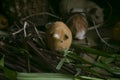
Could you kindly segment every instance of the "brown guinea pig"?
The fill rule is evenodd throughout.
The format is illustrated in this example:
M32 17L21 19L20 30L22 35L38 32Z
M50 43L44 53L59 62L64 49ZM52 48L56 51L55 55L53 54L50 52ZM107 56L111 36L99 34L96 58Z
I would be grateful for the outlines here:
M72 34L70 30L67 26L67 24L66 26L63 22L59 21L58 21L51 23L49 26L47 31L46 32L46 41L48 48L54 51L68 50L71 44L72 40Z
M77 14L72 15L68 21L67 20L67 25L68 25L75 39L76 39L80 40L85 38L85 35L88 27L88 23L84 15L83 15L79 13Z

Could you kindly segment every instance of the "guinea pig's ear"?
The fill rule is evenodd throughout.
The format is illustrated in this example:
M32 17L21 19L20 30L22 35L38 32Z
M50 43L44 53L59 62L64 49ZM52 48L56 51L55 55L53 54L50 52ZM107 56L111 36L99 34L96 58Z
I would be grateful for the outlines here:
M55 33L51 32L50 33L50 37L53 37L53 34Z
M46 24L45 27L47 29L49 29L53 24L54 23L50 22Z

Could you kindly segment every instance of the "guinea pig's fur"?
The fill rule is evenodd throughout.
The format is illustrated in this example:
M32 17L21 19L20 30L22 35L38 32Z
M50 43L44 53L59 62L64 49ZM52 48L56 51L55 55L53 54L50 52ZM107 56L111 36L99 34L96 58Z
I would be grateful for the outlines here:
M80 40L85 38L86 30L87 32L88 25L87 21L84 15L78 14L74 14L67 22L67 24L69 27L71 31L73 36L75 37L73 38Z
M67 26L67 25L60 21L58 21L51 23L49 26L47 31L46 32L46 41L48 48L54 51L67 50L68 50L71 44L72 40L72 34L70 30Z

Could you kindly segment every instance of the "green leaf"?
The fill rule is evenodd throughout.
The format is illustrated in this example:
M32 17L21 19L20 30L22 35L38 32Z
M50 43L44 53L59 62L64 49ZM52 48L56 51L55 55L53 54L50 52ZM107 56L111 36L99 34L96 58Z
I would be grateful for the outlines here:
M17 80L73 80L74 76L65 74L55 73L18 73L17 76Z
M5 76L10 80L15 80L16 76L16 72L9 69L4 66L4 55L0 61L0 67L3 71Z
M84 76L81 76L77 77L78 79L83 80L103 80L105 79L96 78Z
M106 80L120 80L120 79L116 78L113 78L109 79Z
M107 64L111 63L116 59L112 58L108 58L102 57L100 60L101 62Z
M4 56L3 56L0 61L0 66L3 67L4 67Z
M4 69L4 74L7 78L8 77L9 80L15 80L16 78L16 72L4 67L3 71Z
M66 58L62 58L60 62L58 64L56 68L58 70L60 70L62 66L66 60Z
M118 56L120 59L120 56L114 54L115 55L110 55L110 54L103 51L99 51L99 50L87 47L79 45L73 42L72 44L72 48L73 47L79 50L80 49L81 49L87 52L86 54L93 54L106 57L116 58L116 56Z
M70 52L71 51L63 50L59 52L62 54L63 54L64 58L61 59L56 68L58 70L60 70L62 66L64 63L65 62L68 60L66 56L70 53Z

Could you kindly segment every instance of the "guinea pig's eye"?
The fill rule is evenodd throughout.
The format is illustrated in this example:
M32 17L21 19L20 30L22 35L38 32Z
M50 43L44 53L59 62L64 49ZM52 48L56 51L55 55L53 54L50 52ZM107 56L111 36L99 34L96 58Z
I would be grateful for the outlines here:
M55 33L51 32L50 35L50 37L53 37L53 34Z
M68 35L65 34L64 36L64 40L67 40L69 38Z

